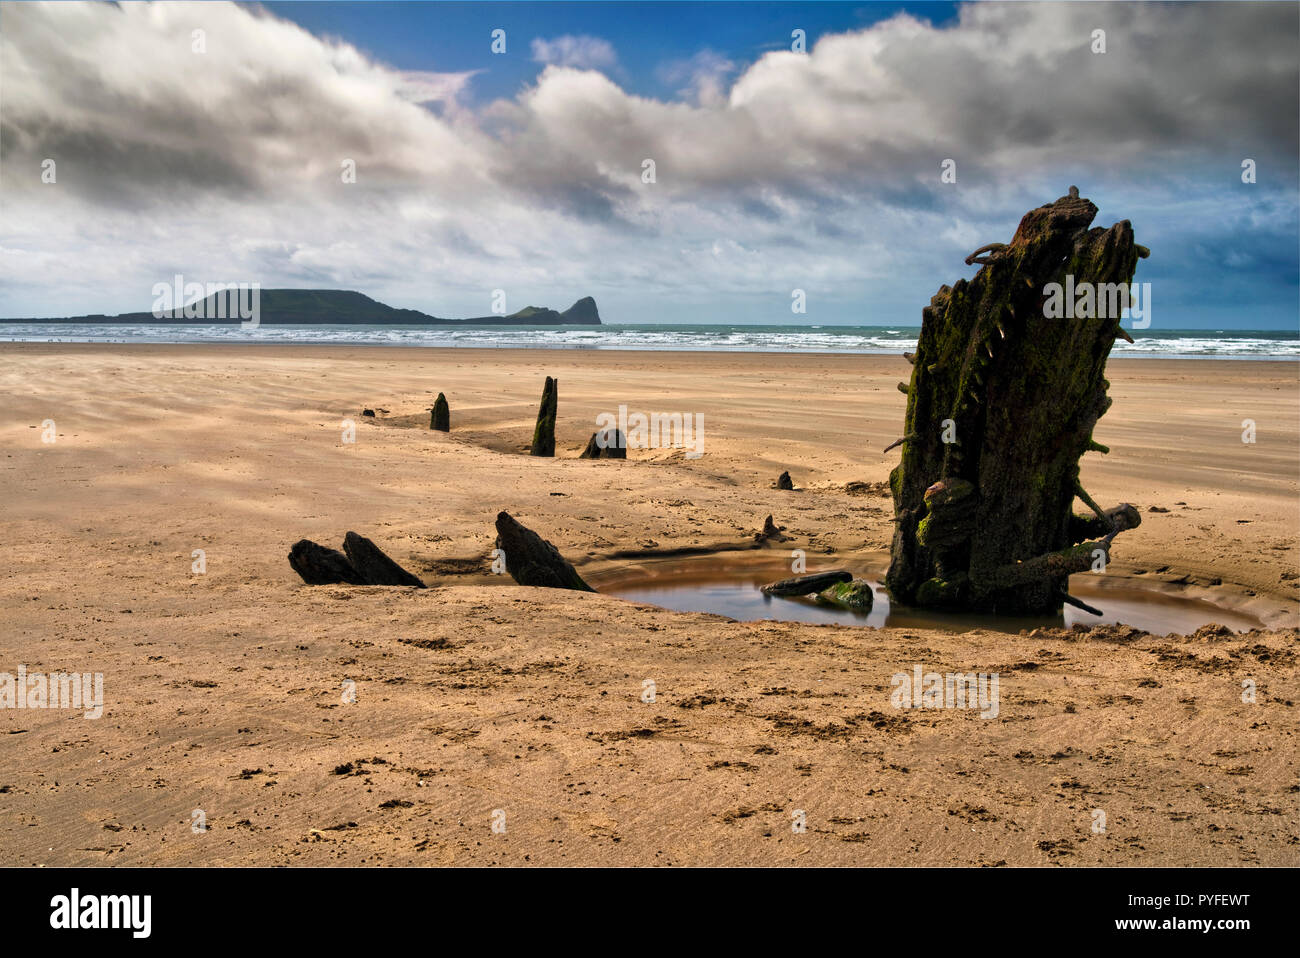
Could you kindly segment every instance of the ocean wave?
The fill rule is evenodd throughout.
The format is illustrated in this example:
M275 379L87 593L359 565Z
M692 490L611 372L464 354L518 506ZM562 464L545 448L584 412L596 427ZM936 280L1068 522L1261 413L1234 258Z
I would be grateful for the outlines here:
M734 325L555 327L267 326L246 330L236 325L120 326L31 323L0 326L0 341L21 342L139 343L205 343L408 346L412 347L565 349L896 354L916 349L918 329L856 326L738 326ZM1138 330L1133 345L1117 340L1113 353L1119 357L1300 359L1300 337L1290 332L1170 331L1143 334Z

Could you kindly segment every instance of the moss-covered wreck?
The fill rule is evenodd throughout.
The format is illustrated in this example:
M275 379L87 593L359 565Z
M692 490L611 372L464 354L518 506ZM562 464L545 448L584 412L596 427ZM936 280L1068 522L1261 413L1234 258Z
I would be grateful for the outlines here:
M984 246L966 260L983 266L973 279L942 287L923 311L923 324L909 385L900 385L909 396L901 462L890 475L897 519L886 586L897 601L915 605L1017 614L1053 611L1065 602L1089 608L1067 593L1068 575L1095 567L1098 556L1108 556L1114 534L1141 523L1136 509L1126 504L1102 511L1079 483L1079 460L1086 451L1108 452L1092 439L1093 426L1110 405L1103 369L1116 336L1127 338L1114 308L1088 318L1046 319L1046 286L1073 278L1073 285L1131 284L1137 260L1149 252L1135 243L1130 222L1089 229L1098 209L1072 186L1068 195L1025 214L1010 244ZM1092 515L1074 515L1072 503L1078 497Z

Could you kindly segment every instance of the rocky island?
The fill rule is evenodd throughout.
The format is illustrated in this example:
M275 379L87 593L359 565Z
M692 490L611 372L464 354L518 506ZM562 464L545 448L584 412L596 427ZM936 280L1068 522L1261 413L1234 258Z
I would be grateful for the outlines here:
M271 325L601 325L596 302L591 296L581 298L563 312L548 308L529 306L508 315L493 315L464 319L436 317L417 310L394 308L353 290L263 289L258 291L259 323ZM57 318L0 318L0 323L42 323L148 325L160 322L208 325L218 323L234 323L247 316L247 305L251 292L246 289L218 290L183 307L114 315L96 314Z

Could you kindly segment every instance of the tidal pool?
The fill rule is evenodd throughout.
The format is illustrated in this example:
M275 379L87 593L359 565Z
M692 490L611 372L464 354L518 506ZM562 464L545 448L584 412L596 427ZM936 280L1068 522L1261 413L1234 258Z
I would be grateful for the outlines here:
M899 628L935 628L957 631L983 629L1012 633L1040 627L1069 627L1074 625L1123 624L1155 634L1189 634L1212 622L1241 632L1262 626L1255 618L1202 599L1171 594L1136 584L1133 580L1083 574L1071 578L1071 594L1102 611L1101 617L1070 607L1053 616L1009 616L967 613L946 613L893 605L881 582L880 570L858 569L852 561L836 564L820 563L808 572L845 568L869 580L875 589L874 607L869 613L821 605L812 597L772 597L761 594L760 586L791 575L787 562L770 558L706 557L683 560L660 560L591 576L590 583L602 593L677 611L713 613L744 621L771 620Z

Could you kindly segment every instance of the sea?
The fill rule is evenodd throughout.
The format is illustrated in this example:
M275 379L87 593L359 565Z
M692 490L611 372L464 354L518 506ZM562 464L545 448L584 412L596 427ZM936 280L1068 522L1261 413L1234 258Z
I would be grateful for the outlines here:
M919 326L665 324L513 327L485 326L264 325L250 330L233 324L207 325L141 325L137 326L23 323L0 325L0 342L293 344L325 345L618 350L895 354L916 349ZM1116 340L1111 354L1117 357L1300 360L1300 330L1131 330L1135 343Z

